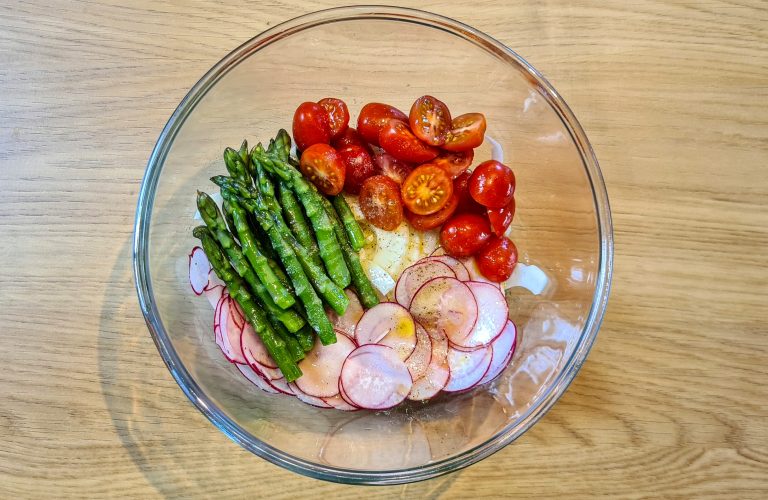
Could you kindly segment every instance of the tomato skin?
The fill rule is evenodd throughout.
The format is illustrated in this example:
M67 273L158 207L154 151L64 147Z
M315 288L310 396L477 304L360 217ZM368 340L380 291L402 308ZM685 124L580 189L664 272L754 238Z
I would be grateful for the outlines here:
M335 195L341 192L345 181L345 167L340 157L334 148L326 144L314 144L303 151L300 161L300 170L311 182L317 186L320 191L327 195Z
M453 184L451 180L443 170L431 164L423 164L412 171L401 185L401 194L404 205L413 213L419 215L428 215L437 212L448 203L453 195Z
M486 278L495 282L504 282L510 277L518 260L518 252L516 247L512 241L506 237L494 236L479 252L476 257L477 264L480 271Z
M457 210L458 213L474 213L481 214L485 212L486 208L476 202L470 195L468 189L468 182L472 172L465 171L454 180L454 192L457 196L459 200L459 204Z
M411 107L409 115L409 124L412 131L416 137L428 144L434 146L440 146L445 143L447 134L451 127L452 121L449 109L443 102L429 95L425 95L417 99Z
M515 189L515 178L511 169L505 165L495 160L488 160L477 166L472 173L468 184L469 192L473 199L482 205L489 208L502 208L509 204L513 198Z
M395 158L381 149L373 154L373 161L376 168L377 174L385 175L395 181L398 185L402 185L405 179L413 169L412 166Z
M328 123L329 123L331 139L338 137L347 129L350 116L347 106L342 99L335 98L323 98L317 103L325 109L328 115Z
M399 120L392 119L387 124L379 133L379 144L383 149L394 157L402 161L412 163L422 163L430 161L438 155L439 150L419 140L411 131L407 124Z
M460 152L475 148L482 144L486 128L486 121L484 115L480 113L467 113L453 118L451 128L446 137L446 141L442 146L443 149L454 152Z
M435 213L428 215L418 215L406 210L405 215L406 218L415 229L424 231L433 229L440 226L452 216L458 206L458 197L454 194L453 194L446 205Z
M459 153L445 152L441 153L438 157L430 162L442 168L452 179L456 179L460 175L466 171L471 164L474 158L474 149L470 149Z
M482 249L486 244L492 235L490 226L486 218L480 215L467 213L455 215L444 224L440 233L440 242L447 254L457 258L464 258L473 255Z
M363 148L371 154L370 147L367 142L364 141L355 128L347 127L339 136L332 139L331 144L335 149L339 150L348 146L358 146Z
M370 223L382 229L391 231L397 228L403 220L403 207L400 198L399 186L391 179L382 175L377 175L367 179L362 185L359 197L359 204L362 212Z
M401 111L389 105L380 103L367 103L360 111L357 122L357 131L367 142L379 146L379 131L386 126L391 119L399 120L405 123L409 118Z
M345 172L344 191L353 194L359 194L361 188L364 181L376 173L376 169L372 159L367 150L360 146L355 145L351 145L340 149L337 152L341 160L345 167Z
M507 206L497 209L487 209L487 215L493 232L498 236L502 236L510 225L513 220L516 207L514 197Z
M311 145L320 143L327 144L330 142L331 131L328 121L328 115L325 109L317 103L309 102L304 102L298 106L294 114L292 128L294 140L298 150L302 151L306 149Z

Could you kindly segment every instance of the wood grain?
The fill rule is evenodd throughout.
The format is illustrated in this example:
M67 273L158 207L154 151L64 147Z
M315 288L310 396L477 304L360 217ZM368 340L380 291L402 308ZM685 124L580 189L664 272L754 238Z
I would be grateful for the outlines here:
M130 267L130 239L137 192L146 161L161 128L189 87L224 54L253 35L285 19L337 3L301 0L260 2L120 2L11 0L0 5L0 415L0 496L256 497L293 498L308 493L337 498L381 498L550 497L559 496L764 498L768 493L768 253L768 5L760 1L582 1L511 2L481 0L465 4L401 2L460 19L506 42L546 74L580 118L600 159L611 199L616 231L616 270L610 307L595 348L568 393L536 427L497 455L456 474L413 485L365 488L324 483L293 475L238 448L194 410L173 381L147 333L136 302Z

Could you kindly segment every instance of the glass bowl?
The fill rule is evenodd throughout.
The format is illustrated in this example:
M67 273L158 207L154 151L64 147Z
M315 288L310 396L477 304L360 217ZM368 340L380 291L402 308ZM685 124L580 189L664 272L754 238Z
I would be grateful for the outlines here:
M134 239L134 268L140 304L153 339L174 378L195 406L233 441L273 463L311 477L347 483L390 484L422 480L465 467L491 455L523 434L560 398L581 367L593 343L605 311L610 285L613 247L609 205L599 167L586 136L570 109L538 71L502 43L460 22L423 11L376 6L359 6L320 11L277 25L234 50L210 70L183 99L162 132L149 161L139 196ZM479 110L487 116L489 138L476 152L476 161L502 154L517 176L517 212L512 231L521 259L506 296L520 335L514 359L497 381L469 392L383 412L344 412L311 407L293 398L276 397L256 390L221 354L214 342L211 310L204 299L191 294L187 277L187 253L196 243L192 236L195 190L215 190L208 177L224 172L222 150L247 138L252 142L269 140L281 126L289 128L296 105L334 95L347 101L354 119L364 102L385 102L407 111L416 96L434 94L458 114Z

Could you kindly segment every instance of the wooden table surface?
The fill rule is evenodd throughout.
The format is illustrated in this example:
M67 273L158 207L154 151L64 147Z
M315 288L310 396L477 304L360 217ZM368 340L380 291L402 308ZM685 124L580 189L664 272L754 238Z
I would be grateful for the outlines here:
M511 496L712 497L756 498L768 495L768 33L768 4L762 1L548 1L400 2L457 18L505 41L544 73L570 104L590 137L605 176L615 221L615 275L608 313L594 349L569 391L546 417L518 441L492 457L459 473L414 485L370 488L336 485L293 475L244 451L219 432L188 402L166 369L146 329L137 304L130 264L130 243L137 192L148 156L165 122L189 87L230 49L277 22L337 3L302 0L261 2L9 0L0 7L0 405L0 497L129 496L142 498L168 496L297 498L308 493L333 498L459 498Z

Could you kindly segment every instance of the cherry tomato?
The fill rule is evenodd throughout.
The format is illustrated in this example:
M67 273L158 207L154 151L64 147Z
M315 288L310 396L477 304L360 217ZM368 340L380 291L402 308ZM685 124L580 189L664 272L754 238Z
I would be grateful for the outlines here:
M377 173L388 177L395 181L398 185L402 185L405 179L410 173L412 171L412 167L408 164L397 159L382 150L373 153L373 161L377 169Z
M469 192L473 199L482 205L489 208L502 208L509 204L513 197L515 189L515 178L511 169L498 161L492 160L488 160L477 166L472 173L468 183Z
M341 99L333 98L325 98L318 101L318 104L324 108L328 115L328 123L329 123L331 139L339 137L347 129L350 116L347 106Z
M458 198L455 193L451 197L446 205L435 213L428 215L418 215L408 211L405 212L405 217L414 228L423 231L433 229L441 225L454 214L458 205Z
M517 263L518 257L518 253L515 245L509 238L505 237L494 236L479 252L476 257L478 267L481 273L487 278L495 282L504 282L510 277Z
M440 233L440 242L447 254L457 258L463 258L468 257L478 252L488 241L492 237L490 226L486 218L476 214L458 214L449 219L443 226Z
M368 221L379 228L390 231L396 229L403 220L403 207L400 198L399 186L391 179L382 175L377 175L367 179L363 184L360 192L359 201L360 208Z
M362 108L359 114L357 124L357 132L368 142L375 145L379 145L379 131L386 126L391 119L400 120L404 122L408 122L408 117L401 111L391 106L380 103L369 103Z
M294 114L293 121L293 137L297 147L301 152L313 144L323 143L329 144L331 133L328 121L328 114L323 107L316 103L308 102L304 102L298 106Z
M317 186L320 191L327 195L335 195L342 191L345 180L345 167L340 157L334 148L326 144L314 144L303 151L300 161L300 170L311 182Z
M413 163L424 163L436 157L439 151L437 148L428 145L418 139L411 131L406 123L399 120L391 119L385 127L380 130L379 137L379 145L387 152L401 161Z
M425 164L418 167L411 172L402 184L401 193L404 205L413 213L419 215L426 215L433 214L448 204L453 194L453 182L442 169L430 164Z
M347 146L351 146L351 145L363 147L370 153L370 147L361 137L355 128L347 127L339 136L332 139L331 144L335 149L339 150Z
M515 212L515 199L513 198L511 202L505 207L497 209L487 209L487 215L493 232L499 236L503 235L512 222Z
M350 145L337 151L345 167L345 173L344 190L349 193L358 194L364 181L375 174L376 170L374 163L366 149L360 146L354 145Z
M431 163L443 168L453 180L466 171L471 164L474 157L474 150L470 149L466 151L455 153L447 152L441 153L438 157L431 161Z
M471 175L471 172L464 172L454 180L454 193L458 196L459 204L457 210L458 213L476 213L481 214L486 211L485 207L477 203L470 195L468 189L468 181Z
M441 101L429 95L425 95L417 99L410 109L409 120L410 127L416 137L430 145L435 146L440 146L445 143L447 134L451 127L452 123L451 116L448 107Z
M446 150L455 152L464 151L478 147L483 141L486 128L486 121L484 115L480 113L467 113L454 118L452 121L451 129L447 134L445 143L441 146Z

